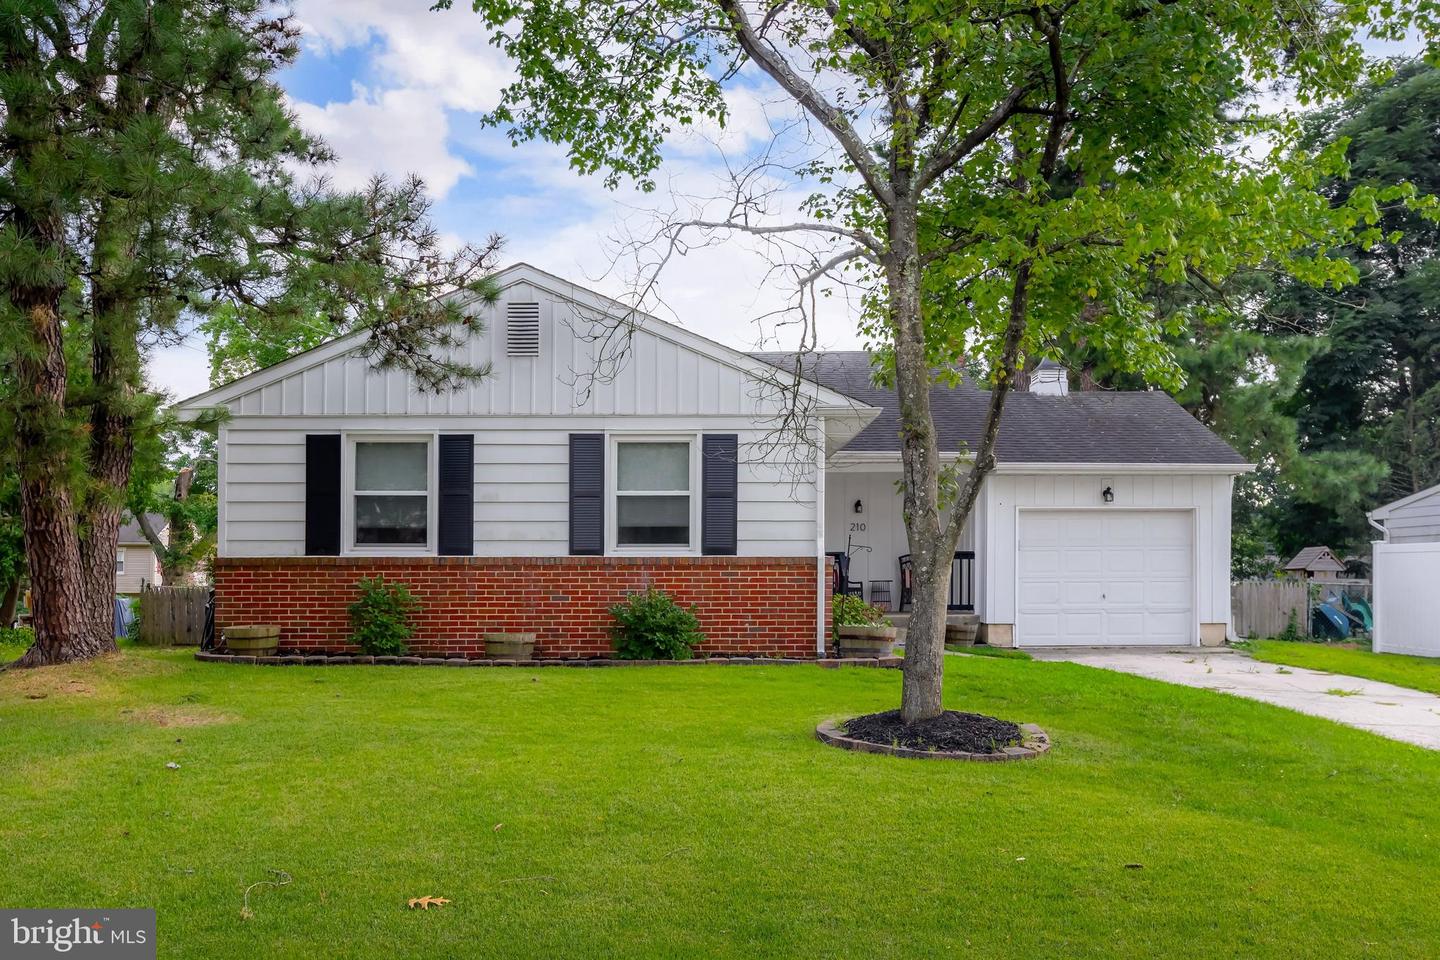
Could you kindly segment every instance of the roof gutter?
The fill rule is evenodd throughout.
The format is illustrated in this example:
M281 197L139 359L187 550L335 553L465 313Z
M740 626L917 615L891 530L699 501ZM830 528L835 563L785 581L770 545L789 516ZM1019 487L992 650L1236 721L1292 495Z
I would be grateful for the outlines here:
M1163 474L1180 473L1227 475L1238 475L1253 472L1256 468L1256 464L1212 463L1086 462L1001 462L996 465L993 472L1003 474L1035 474L1058 473L1105 474L1118 472Z

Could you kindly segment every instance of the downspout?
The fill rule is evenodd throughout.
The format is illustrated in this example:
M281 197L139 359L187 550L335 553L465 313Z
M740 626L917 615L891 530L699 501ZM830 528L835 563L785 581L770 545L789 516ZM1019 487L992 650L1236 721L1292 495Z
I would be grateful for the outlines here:
M825 595L828 578L827 559L825 552L825 421L823 417L816 417L816 457L815 506L817 590L816 603L816 657L822 659L826 656L828 644L826 625L827 604Z
M1381 532L1383 541L1388 543L1388 528L1382 523L1376 521L1370 513L1367 513L1366 518L1368 523L1373 527Z

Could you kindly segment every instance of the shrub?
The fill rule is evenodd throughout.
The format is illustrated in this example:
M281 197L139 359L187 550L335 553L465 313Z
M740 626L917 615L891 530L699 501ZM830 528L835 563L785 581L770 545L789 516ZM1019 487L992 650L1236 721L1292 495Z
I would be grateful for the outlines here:
M693 654L692 648L704 640L693 608L687 609L681 606L668 594L652 587L611 607L610 612L616 622L611 629L612 640L618 656L623 659L690 659Z
M33 629L23 628L0 628L0 663L5 663L17 659L25 653L33 643L34 639Z
M856 596L840 594L832 596L832 623L834 627L847 626L882 626L888 623L885 612Z
M371 579L363 579L359 582L360 598L349 607L352 630L351 640L367 655L383 656L402 655L407 652L406 641L414 635L410 617L421 609L421 605L404 583L386 583L382 575Z

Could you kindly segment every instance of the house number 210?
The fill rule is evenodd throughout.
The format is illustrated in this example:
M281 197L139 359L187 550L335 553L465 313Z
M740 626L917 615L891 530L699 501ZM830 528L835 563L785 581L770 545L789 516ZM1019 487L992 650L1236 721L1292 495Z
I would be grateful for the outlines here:
M849 524L849 530L852 532L866 532L866 522L853 522Z

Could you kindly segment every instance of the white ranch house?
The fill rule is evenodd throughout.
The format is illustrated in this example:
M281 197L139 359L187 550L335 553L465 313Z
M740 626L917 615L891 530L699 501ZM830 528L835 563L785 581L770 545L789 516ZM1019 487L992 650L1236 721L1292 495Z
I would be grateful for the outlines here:
M903 600L901 559L908 551L896 483L900 475L896 397L871 383L869 357L858 352L810 355L795 378L793 356L744 354L652 317L637 323L622 361L596 379L598 334L626 315L622 307L600 295L522 263L500 272L500 302L475 308L487 323L464 349L468 362L492 364L490 379L438 397L415 392L405 373L373 371L356 353L360 338L342 338L179 404L190 416L218 406L229 413L219 428L220 522L216 570L217 624L276 621L300 647L344 647L344 610L358 578L378 573L414 583L426 603L419 638L438 650L465 652L484 629L538 631L537 655L580 656L604 653L608 603L649 583L696 604L713 652L814 656L826 649L833 559L844 558L845 588L896 607ZM995 474L987 481L959 546L950 600L957 610L974 610L991 644L1199 645L1221 643L1228 631L1232 479L1251 467L1162 392L1068 393L1062 372L1048 366L1006 407ZM978 437L986 394L969 385L933 388L941 449L955 456ZM776 444L779 417L796 406L776 382L796 384L802 429Z

